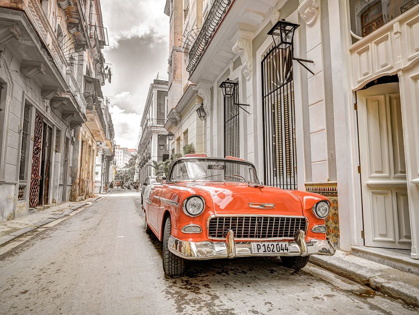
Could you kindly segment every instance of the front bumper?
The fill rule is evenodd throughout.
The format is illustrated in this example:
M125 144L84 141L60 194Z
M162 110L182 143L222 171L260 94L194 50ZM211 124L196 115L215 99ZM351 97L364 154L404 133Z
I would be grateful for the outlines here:
M251 248L251 242L235 242L233 232L230 230L227 235L225 242L213 242L209 241L199 242L182 241L172 236L169 238L168 247L170 251L175 255L190 260L204 260L230 258L243 257L266 257L289 256L325 255L334 255L335 251L333 245L327 240L318 240L314 239L308 242L305 241L305 234L302 230L293 241L287 241L289 249L289 252L280 254L276 253L252 253Z

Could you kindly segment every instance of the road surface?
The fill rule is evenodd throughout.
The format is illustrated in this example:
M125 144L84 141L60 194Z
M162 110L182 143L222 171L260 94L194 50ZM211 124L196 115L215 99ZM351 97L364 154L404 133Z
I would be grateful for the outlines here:
M0 256L0 314L224 314L417 314L417 310L377 293L366 287L356 284L310 264L298 272L283 267L279 259L243 259L197 262L191 263L186 276L173 279L165 277L162 267L160 242L143 231L144 216L140 206L140 193L120 189L112 192L90 207L34 236L14 249Z

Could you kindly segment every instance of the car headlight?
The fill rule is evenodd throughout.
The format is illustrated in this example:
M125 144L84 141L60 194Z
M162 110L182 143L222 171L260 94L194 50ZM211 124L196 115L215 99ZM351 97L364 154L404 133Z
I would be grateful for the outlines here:
M326 218L328 215L330 210L330 206L328 202L326 201L321 201L314 205L313 210L314 213L317 218L322 219Z
M183 208L184 212L186 215L194 217L200 215L204 210L205 206L205 202L203 198L199 196L192 196L185 200L183 204Z

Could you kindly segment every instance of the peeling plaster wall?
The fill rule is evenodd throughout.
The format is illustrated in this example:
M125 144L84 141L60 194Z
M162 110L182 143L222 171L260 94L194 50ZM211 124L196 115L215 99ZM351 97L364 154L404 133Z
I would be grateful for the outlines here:
M16 204L15 193L15 185L11 185L3 184L4 185L0 185L0 221L10 220L15 218L15 216L14 212Z

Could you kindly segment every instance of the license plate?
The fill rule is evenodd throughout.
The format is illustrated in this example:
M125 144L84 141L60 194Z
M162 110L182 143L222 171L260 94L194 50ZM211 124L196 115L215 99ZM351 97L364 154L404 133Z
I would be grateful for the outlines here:
M288 243L284 242L264 242L262 243L251 243L251 252L254 253L258 253L262 254L269 253L287 253L289 252Z

